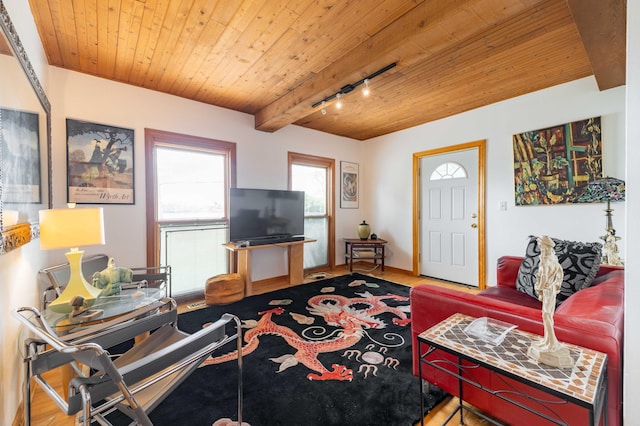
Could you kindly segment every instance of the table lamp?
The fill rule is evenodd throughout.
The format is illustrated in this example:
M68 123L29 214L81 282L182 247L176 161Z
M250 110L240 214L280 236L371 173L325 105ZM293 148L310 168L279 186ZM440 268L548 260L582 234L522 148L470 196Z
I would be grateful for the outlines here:
M52 249L71 248L65 255L69 263L70 274L68 283L61 294L48 306L53 312L69 314L72 310L71 300L76 296L83 296L88 306L92 306L102 291L88 283L82 274L82 257L84 252L77 247L101 244L105 244L103 217L103 208L68 208L62 209L41 210L39 214L40 228L40 249Z
M604 177L588 183L584 193L577 199L578 202L607 203L607 208L605 209L606 221L606 235L600 238L605 239L609 235L615 236L615 230L612 224L612 215L611 202L621 201L625 201L625 182L619 179L608 177Z

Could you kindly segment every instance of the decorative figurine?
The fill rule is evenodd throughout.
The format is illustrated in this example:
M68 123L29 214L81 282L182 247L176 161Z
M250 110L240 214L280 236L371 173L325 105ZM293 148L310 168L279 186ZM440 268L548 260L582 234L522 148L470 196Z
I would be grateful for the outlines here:
M614 235L614 233L608 232L604 239L605 243L603 247L603 259L604 263L611 265L617 266L621 266L623 265L618 254L618 249L616 241L620 238Z
M544 327L544 336L542 340L532 343L528 351L528 356L532 358L537 362L560 368L572 368L574 363L567 348L557 340L554 330L554 322L553 318L556 302L556 297L560 290L564 275L554 250L555 245L552 239L546 235L536 239L541 252L539 266L536 276L535 289L539 299L542 303L542 316Z
M133 273L131 269L119 267L115 267L115 262L113 258L109 258L107 268L101 271L93 273L92 282L93 286L103 290L101 296L109 296L121 293L122 283L131 283L132 281Z
M69 320L72 320L74 322L82 322L91 320L97 317L103 313L103 311L98 309L90 310L86 302L84 297L79 295L74 297L69 301L72 307L72 312L69 313Z

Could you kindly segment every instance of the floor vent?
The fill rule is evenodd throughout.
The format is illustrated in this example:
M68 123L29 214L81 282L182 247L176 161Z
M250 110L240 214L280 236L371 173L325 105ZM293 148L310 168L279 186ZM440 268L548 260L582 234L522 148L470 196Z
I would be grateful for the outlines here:
M187 305L188 310L189 309L193 309L200 308L206 306L206 305L205 301L201 301L193 303Z

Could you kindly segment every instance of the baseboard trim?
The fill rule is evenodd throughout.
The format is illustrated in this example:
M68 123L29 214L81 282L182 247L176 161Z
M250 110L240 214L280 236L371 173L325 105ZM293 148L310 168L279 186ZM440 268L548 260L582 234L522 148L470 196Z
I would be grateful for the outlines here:
M390 266L385 264L385 271L389 270L393 272L405 274L412 276L419 276L414 274L412 270L407 270ZM354 267L358 266L359 267L367 267L371 268L374 264L370 261L361 260L355 261L354 259L353 265ZM349 265L347 263L343 263L339 265L336 265L336 268L343 267L348 269Z

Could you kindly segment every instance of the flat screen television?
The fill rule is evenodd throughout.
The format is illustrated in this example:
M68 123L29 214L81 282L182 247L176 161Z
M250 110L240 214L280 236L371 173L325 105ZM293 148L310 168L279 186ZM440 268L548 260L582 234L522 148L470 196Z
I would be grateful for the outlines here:
M254 189L242 188L231 188L229 204L230 212L230 242L248 241L250 245L256 245L299 240L304 239L304 191Z

